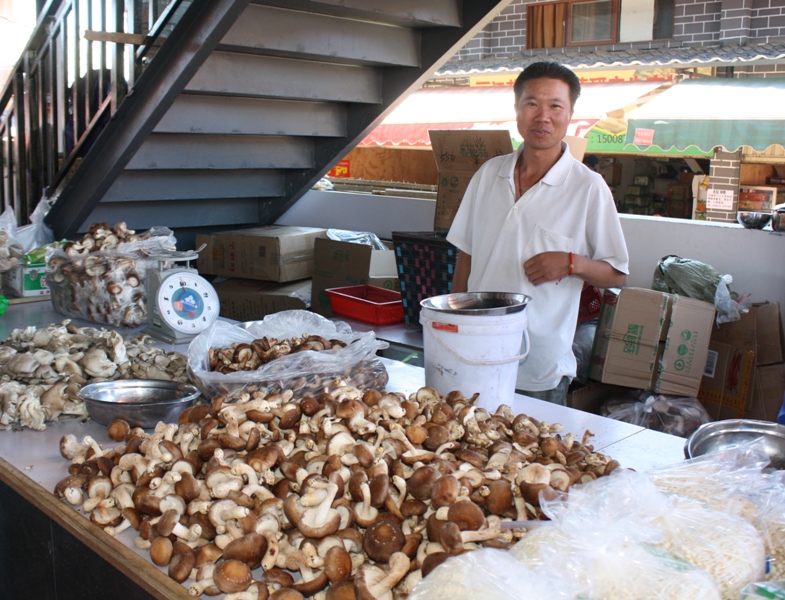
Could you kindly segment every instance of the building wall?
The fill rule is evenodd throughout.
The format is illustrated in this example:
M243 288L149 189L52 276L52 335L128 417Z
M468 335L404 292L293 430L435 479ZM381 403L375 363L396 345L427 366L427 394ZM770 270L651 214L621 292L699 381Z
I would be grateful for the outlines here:
M672 39L598 46L570 47L569 52L612 51L638 49L649 49L703 45L715 46L722 44L785 42L785 0L675 0L674 13L674 30ZM530 0L513 0L480 34L455 55L457 60L476 60L490 56L505 57L561 54L565 49L526 50L526 6L534 2Z
M671 254L700 261L712 266L721 274L730 274L734 280L730 288L740 294L750 293L752 302L772 301L785 307L785 270L771 268L772 260L758 258L785 256L785 233L744 229L735 223L717 223L621 214L620 218L630 257L630 274L627 279L627 286L650 288L654 270L661 257ZM391 239L391 231L432 231L435 201L363 194L311 190L278 220L277 224L370 231L383 239Z

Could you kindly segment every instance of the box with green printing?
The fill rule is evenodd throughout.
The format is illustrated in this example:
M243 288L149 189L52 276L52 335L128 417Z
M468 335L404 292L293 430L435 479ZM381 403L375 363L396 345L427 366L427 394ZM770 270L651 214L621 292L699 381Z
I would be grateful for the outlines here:
M49 296L50 291L46 281L46 276L45 263L21 263L13 269L3 274L2 289L4 295L15 298L26 297Z

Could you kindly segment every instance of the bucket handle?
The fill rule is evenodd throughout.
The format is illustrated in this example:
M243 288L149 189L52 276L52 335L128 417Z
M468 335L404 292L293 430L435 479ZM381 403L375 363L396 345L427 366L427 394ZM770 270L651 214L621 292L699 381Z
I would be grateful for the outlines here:
M440 345L454 356L463 362L477 366L487 366L507 364L513 362L519 362L525 359L528 355L530 348L528 332L525 328L523 332L523 337L525 344L526 351L522 354L514 357L492 360L475 360L467 358L463 356L452 348L443 340L439 336L436 330L432 331L433 337L438 341Z

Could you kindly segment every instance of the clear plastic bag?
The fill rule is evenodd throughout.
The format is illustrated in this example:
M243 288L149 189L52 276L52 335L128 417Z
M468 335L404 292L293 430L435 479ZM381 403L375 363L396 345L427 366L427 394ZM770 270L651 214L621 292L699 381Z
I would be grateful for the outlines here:
M595 527L589 523L580 523L581 532L575 531L568 535L561 526L579 525L579 521L541 526L529 533L510 550L511 555L533 570L549 565L559 565L560 579L571 583L578 591L575 597L601 600L647 600L652 599L717 600L721 597L718 586L709 574L652 544L631 540L638 532L634 532L632 536L623 532L624 528L607 522L600 515ZM641 537L661 537L655 530L648 530Z
M752 583L744 587L739 597L739 600L785 600L785 581L781 580L775 581Z
M658 487L692 498L717 510L731 513L746 520L753 525L761 536L766 550L767 560L766 580L785 579L785 472L766 469L769 461L765 448L765 442L759 439L745 444L651 471L650 475Z
M389 250L382 241L373 233L334 229L328 229L326 232L327 237L332 240L359 244L371 246L375 249L380 250Z
M661 395L654 394L648 391L633 391L628 397L620 398L611 398L601 406L601 415L617 420L682 437L687 437L695 431L699 426L712 420L705 408L696 398Z
M702 503L677 495L667 495L658 489L648 476L630 471L619 470L587 485L573 486L567 498L543 503L542 509L569 538L569 546L581 555L594 559L598 552L611 554L626 545L648 543L710 574L714 579L724 600L735 600L743 586L764 577L766 557L762 538L752 525L736 515L714 510ZM597 589L598 581L592 580L593 589ZM589 577L597 577L589 569Z
M415 586L408 600L531 600L570 599L575 598L579 590L573 582L562 577L558 569L541 567L533 569L520 562L508 551L489 548L483 548L451 557L437 567Z
M290 310L269 315L261 321L233 324L219 320L192 341L188 351L189 370L193 381L205 395L223 394L231 399L242 393L263 387L272 390L291 389L298 398L304 395L317 393L338 380L345 385L353 385L360 388L383 388L388 379L384 366L375 355L377 351L388 347L387 343L376 339L374 332L352 332L347 323L331 321L312 312L301 310ZM280 357L252 371L238 371L227 374L210 370L209 359L210 348L229 348L235 343L248 343L264 337L282 340L304 335L320 335L327 339L338 339L347 343L345 347L332 350L300 352Z
M96 323L116 326L135 327L147 322L146 278L148 269L156 267L158 261L148 257L154 254L176 250L176 240L170 229L163 227L151 228L148 238L120 244L110 250L69 255L64 247L48 246L46 254L48 283L54 308L59 313L72 318L83 319Z

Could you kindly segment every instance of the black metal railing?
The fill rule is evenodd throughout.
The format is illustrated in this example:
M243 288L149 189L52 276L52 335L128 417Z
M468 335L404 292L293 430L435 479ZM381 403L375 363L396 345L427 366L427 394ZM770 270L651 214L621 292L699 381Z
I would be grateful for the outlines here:
M182 0L49 0L41 11L34 32L0 95L0 162L3 174L0 196L2 210L13 207L20 225L27 223L29 215L41 199L54 196L87 151L117 108L180 14L177 10L189 2Z

